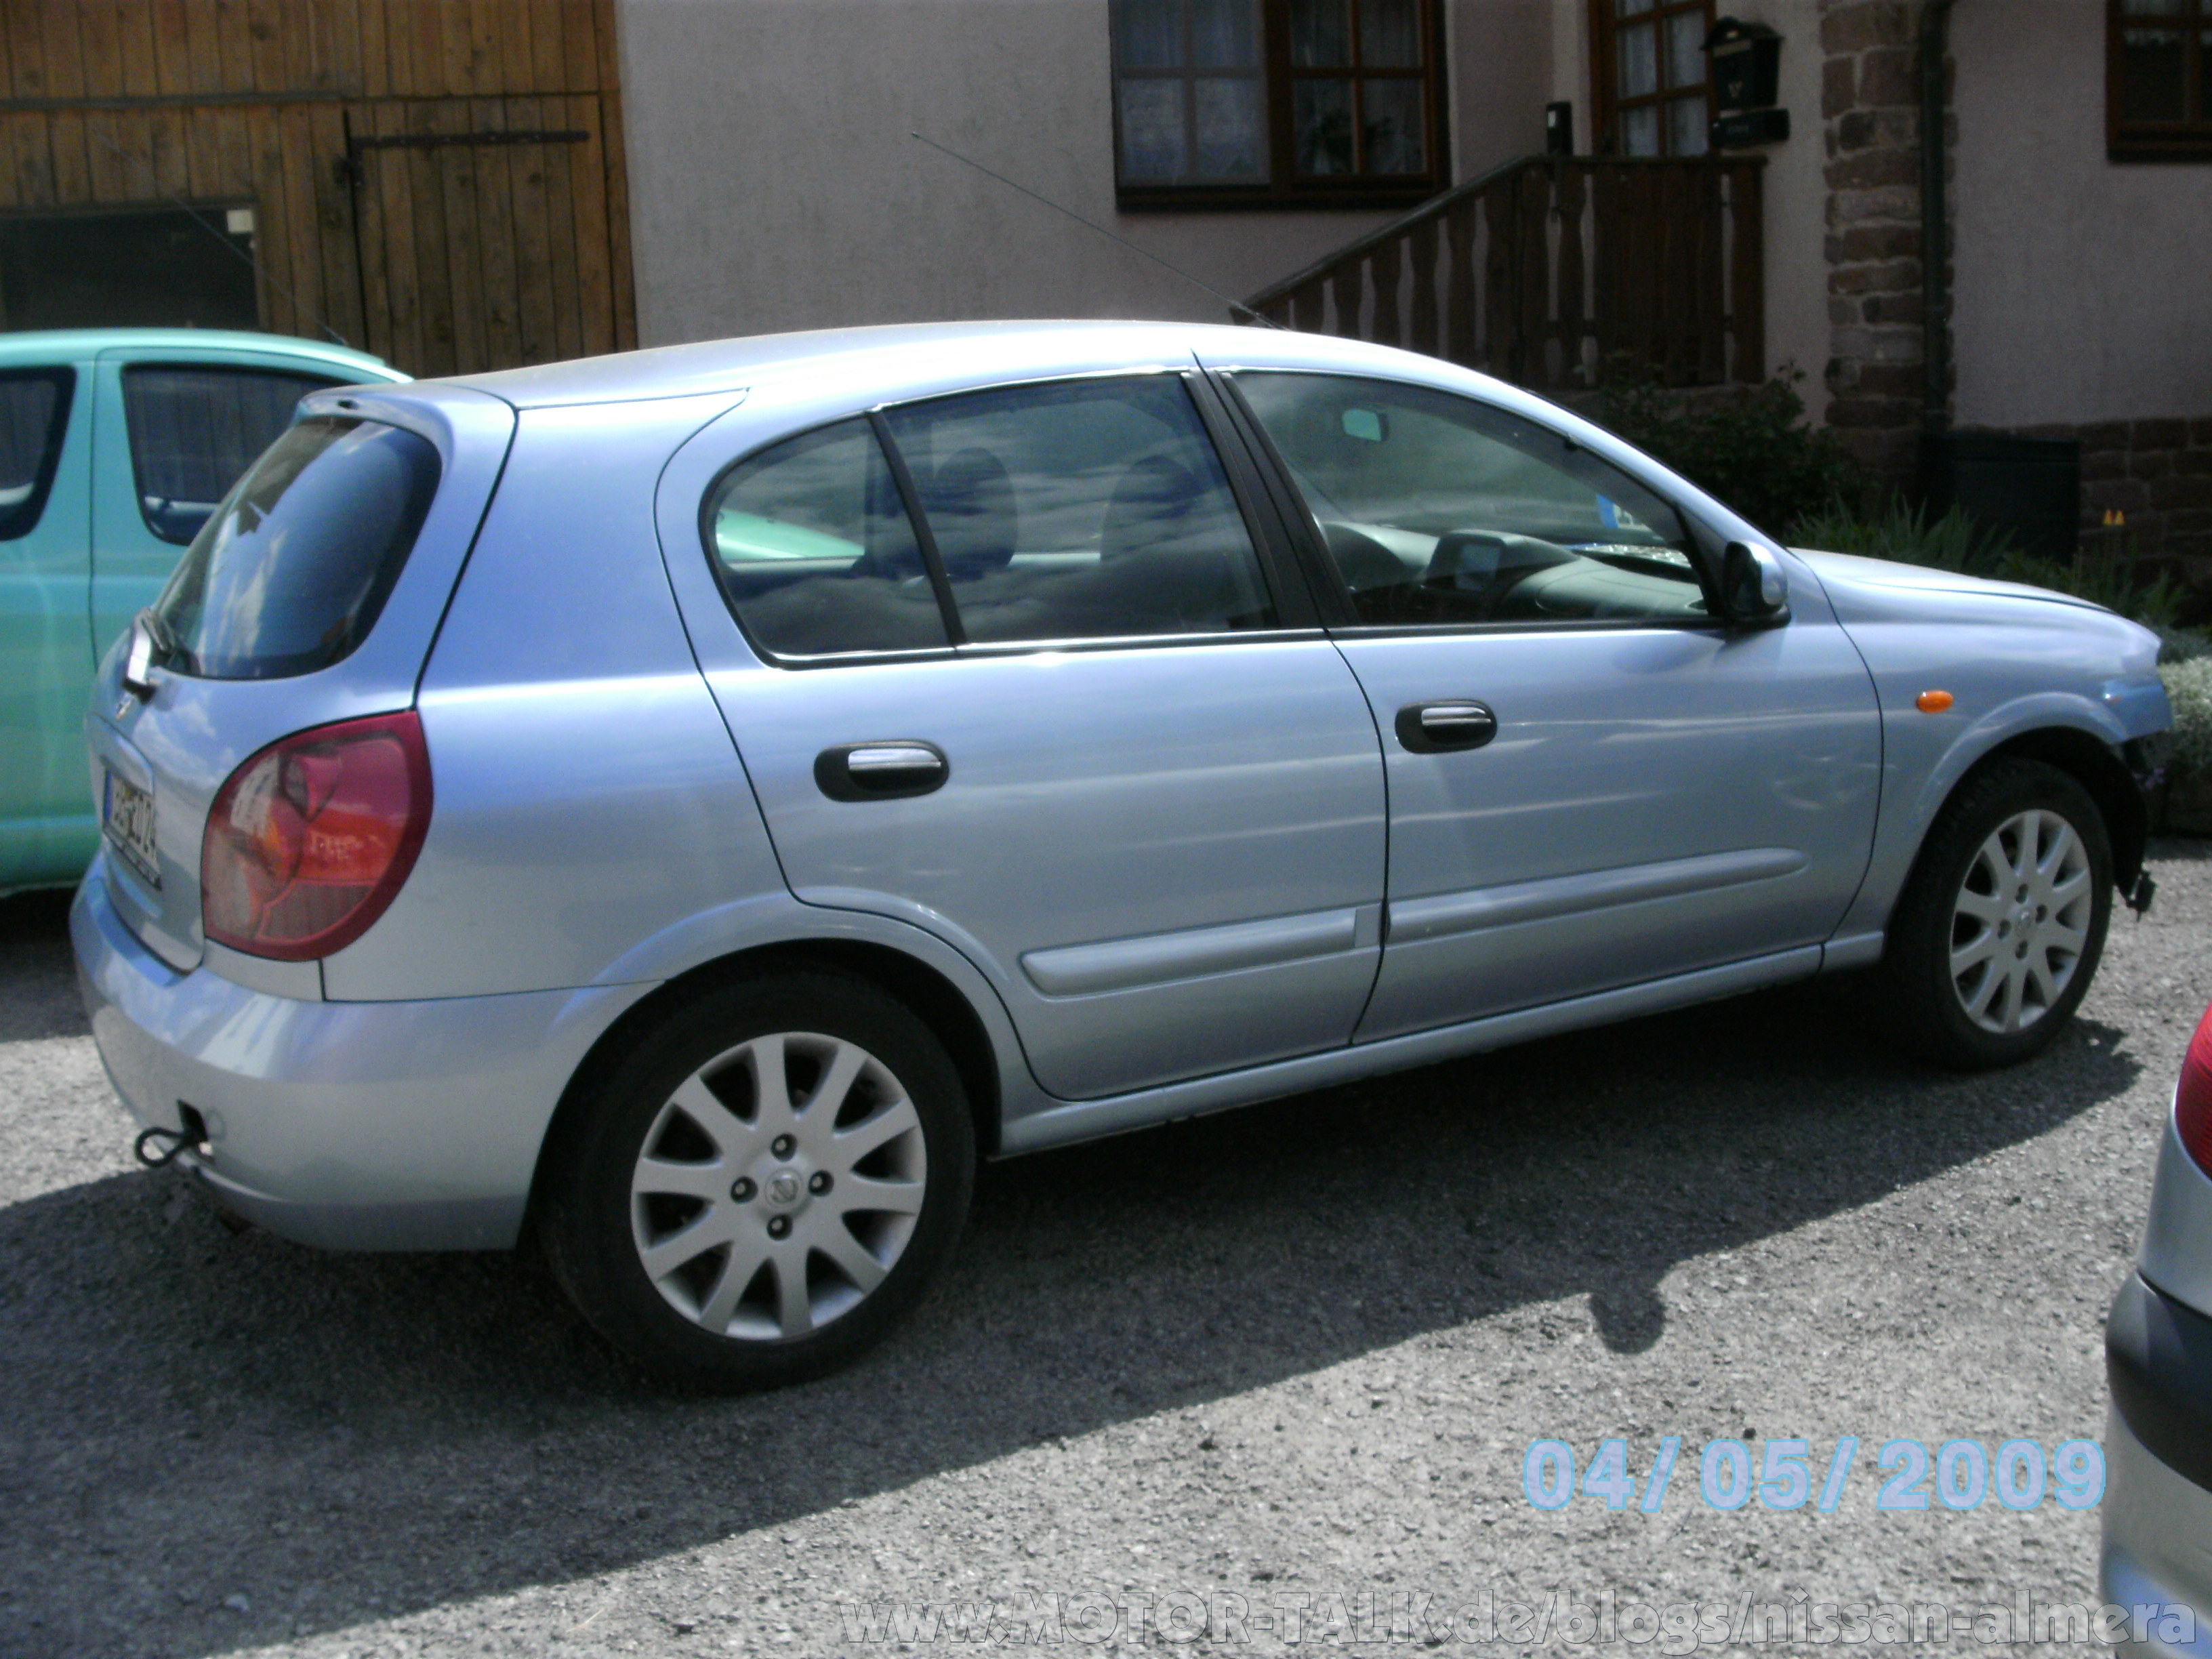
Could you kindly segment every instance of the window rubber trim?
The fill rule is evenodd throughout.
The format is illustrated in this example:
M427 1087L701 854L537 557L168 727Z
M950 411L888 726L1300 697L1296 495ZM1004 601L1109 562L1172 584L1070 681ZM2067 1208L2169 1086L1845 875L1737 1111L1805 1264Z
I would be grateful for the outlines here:
M1194 368L1182 374L1183 383L1230 483L1275 602L1279 629L1312 628L1321 624L1321 606L1262 466L1211 377L1202 369Z

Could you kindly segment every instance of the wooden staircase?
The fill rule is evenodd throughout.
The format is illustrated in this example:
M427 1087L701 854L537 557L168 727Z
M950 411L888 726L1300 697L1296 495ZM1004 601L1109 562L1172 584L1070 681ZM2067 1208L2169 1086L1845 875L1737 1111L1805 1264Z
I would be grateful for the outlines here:
M1534 157L1513 161L1441 194L1304 270L1251 296L1249 307L1283 326L1387 343L1444 358L1528 387L1554 392L1590 388L1617 372L1684 386L1765 380L1762 158L1661 159Z

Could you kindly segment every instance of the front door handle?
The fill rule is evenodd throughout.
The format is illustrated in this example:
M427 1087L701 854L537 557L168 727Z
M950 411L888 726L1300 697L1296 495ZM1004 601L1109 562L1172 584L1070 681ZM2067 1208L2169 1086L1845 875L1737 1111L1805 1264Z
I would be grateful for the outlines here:
M1498 720L1491 708L1478 701L1461 700L1408 706L1400 711L1395 720L1395 732L1402 745L1411 752L1426 754L1479 748L1489 743L1498 733Z
M918 740L895 739L836 746L822 751L813 766L816 781L824 794L839 801L881 800L923 795L939 788L950 776L949 762L942 751L931 744Z

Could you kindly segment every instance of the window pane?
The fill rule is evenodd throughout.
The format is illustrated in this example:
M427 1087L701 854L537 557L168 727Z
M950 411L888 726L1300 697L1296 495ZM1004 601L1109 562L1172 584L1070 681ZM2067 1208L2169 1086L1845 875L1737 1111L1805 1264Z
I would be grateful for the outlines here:
M1347 0L1291 0L1290 13L1293 64L1300 68L1349 66L1350 36L1346 14Z
M1294 83L1293 118L1296 161L1298 173L1309 175L1349 174L1354 168L1349 80L1299 80Z
M1250 67L1258 64L1256 0L1192 0L1193 63L1201 67Z
M188 544L247 467L287 428L300 398L336 380L215 367L143 367L125 369L123 379L126 419L137 495L145 523L159 538Z
M2191 0L2124 0L2123 10L2125 15L2132 16L2163 16L2176 17L2187 15Z
M1194 81L1197 133L1195 175L1206 180L1265 181L1267 173L1261 86L1255 77L1202 77Z
M866 421L852 420L790 440L739 464L720 479L709 498L710 551L726 595L750 634L770 653L794 655L944 648L949 644L934 590L887 465Z
M1620 70L1620 92L1623 97L1644 97L1658 91L1657 40L1655 24L1644 23L1620 30L1616 36Z
M1182 179L1188 166L1182 99L1184 84L1181 79L1124 77L1119 82L1123 179L1127 181L1168 181Z
M1706 102L1703 97L1673 100L1668 105L1669 153L1678 156L1704 155L1708 149L1709 125Z
M1368 79L1363 82L1364 170L1370 174L1404 174L1421 172L1425 166L1421 83L1411 79Z
M218 679L264 679L305 674L333 664L349 653L373 626L410 551L437 487L441 465L434 447L416 434L374 422L316 416L293 425L262 455L199 532L155 605L170 646L172 665L190 675Z
M1679 14L1668 21L1668 84L1671 88L1703 84L1706 77L1706 58L1704 52L1705 21L1701 12Z
M1671 506L1587 451L1510 412L1424 389L1338 376L1245 373L1237 382L1290 467L1327 540L1362 621L1375 623L1542 622L1696 617L1705 613L1686 528Z
M2186 118L2185 38L2180 33L2130 27L2123 31L2121 72L2121 119L2131 121L2179 121Z
M1419 36L1417 0L1360 0L1361 63L1365 68L1419 67L1421 60Z
M943 558L963 624L971 641L996 642L1231 631L1274 623L1251 543L1212 448L1177 377L1158 376L1022 387L932 401L888 416Z
M1182 63L1182 0L1113 0L1119 64L1124 69L1176 67Z
M1625 17L1640 15L1650 11L1656 0L1617 0L1617 15Z
M1659 131L1659 112L1656 106L1646 105L1625 111L1622 114L1622 151L1629 156L1654 156L1660 154Z
M74 377L69 370L38 370L0 376L0 540L15 539L28 533L37 524L63 439Z

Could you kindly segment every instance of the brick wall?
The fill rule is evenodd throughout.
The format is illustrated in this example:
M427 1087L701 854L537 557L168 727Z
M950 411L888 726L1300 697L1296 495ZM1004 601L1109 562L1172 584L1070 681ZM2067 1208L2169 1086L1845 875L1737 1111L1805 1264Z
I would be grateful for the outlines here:
M1902 0L1820 0L1827 210L1826 252L1831 331L1828 422L1850 448L1887 481L1905 484L1916 469L1924 386L1917 50L1918 4Z

